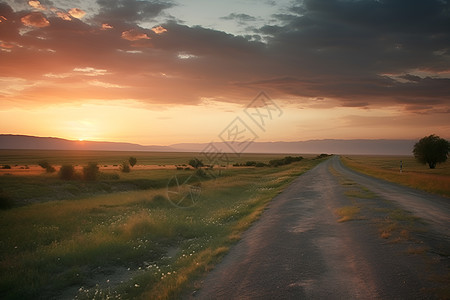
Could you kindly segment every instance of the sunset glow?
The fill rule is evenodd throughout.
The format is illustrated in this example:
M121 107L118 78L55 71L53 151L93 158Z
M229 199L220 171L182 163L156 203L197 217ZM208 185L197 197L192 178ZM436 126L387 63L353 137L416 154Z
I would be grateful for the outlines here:
M237 116L245 118L244 109L261 91L265 91L283 110L283 115L264 130L257 132L260 141L297 141L313 139L356 139L361 138L414 139L433 133L449 138L450 128L450 76L449 31L441 24L449 24L448 2L435 0L414 2L402 1L293 1L261 2L232 0L225 4L217 1L140 1L134 0L69 2L60 0L51 1L0 1L0 133L58 137L82 141L86 140L131 142L148 145L167 145L183 142L207 142L217 139L218 134Z

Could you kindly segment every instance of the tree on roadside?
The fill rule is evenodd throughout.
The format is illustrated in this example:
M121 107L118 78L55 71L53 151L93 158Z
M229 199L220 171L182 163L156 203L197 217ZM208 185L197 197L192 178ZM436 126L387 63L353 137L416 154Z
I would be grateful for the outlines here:
M131 167L135 167L133 166L136 165L137 161L136 157L130 157L128 161Z
M430 169L434 169L438 163L442 163L446 161L448 157L450 150L450 144L447 140L443 139L433 134L419 140L414 146L413 153L417 161L423 164L428 164Z

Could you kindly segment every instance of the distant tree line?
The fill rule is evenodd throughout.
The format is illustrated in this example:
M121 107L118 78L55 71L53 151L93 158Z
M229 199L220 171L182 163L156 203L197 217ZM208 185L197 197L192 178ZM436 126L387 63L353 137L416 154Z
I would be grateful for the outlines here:
M263 167L268 167L266 166L273 167L277 167L279 166L291 164L291 163L300 161L304 159L302 156L293 157L291 156L286 156L285 158L279 159L270 160L269 163L260 162L256 161L248 161L244 163L237 163L233 164L233 166L238 167L246 166Z

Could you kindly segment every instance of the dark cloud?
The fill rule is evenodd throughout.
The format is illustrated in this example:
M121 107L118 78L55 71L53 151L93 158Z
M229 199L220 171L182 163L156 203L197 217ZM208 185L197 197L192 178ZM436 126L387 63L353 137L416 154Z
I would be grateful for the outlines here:
M227 16L223 17L221 17L221 19L226 20L235 20L239 22L239 23L243 23L255 21L257 20L256 18L247 14L231 13Z
M331 97L360 103L361 96L374 102L387 101L393 98L402 103L416 100L427 101L441 99L437 102L447 103L450 95L449 79L423 78L410 73L421 70L436 72L450 69L449 57L447 53L450 42L450 18L449 1L343 1L307 0L301 1L291 9L293 14L273 15L284 24L280 26L265 26L259 29L257 33L269 35L268 46L272 54L283 54L277 59L284 68L276 71L291 78L287 81L276 79L265 83L278 89L301 96ZM404 81L398 81L385 75L394 74L401 77Z
M97 19L108 22L109 21L119 21L127 23L150 20L156 17L165 9L172 7L174 4L169 2L157 1L122 0L97 0L97 2L100 7L100 13L96 17Z

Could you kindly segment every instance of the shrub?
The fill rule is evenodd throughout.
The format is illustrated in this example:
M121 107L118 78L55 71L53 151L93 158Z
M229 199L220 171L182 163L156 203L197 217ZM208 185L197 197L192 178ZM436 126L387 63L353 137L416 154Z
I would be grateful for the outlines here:
M255 165L255 167L263 167L268 166L264 163L262 162L257 162Z
M73 165L67 164L69 165L62 165L59 171L59 178L63 180L71 180L75 179L75 169Z
M278 159L269 161L269 165L273 167L277 167L283 165L292 164L290 163L300 161L304 158L300 156L296 157L288 156L282 159Z
M207 177L207 176L206 172L202 169L197 169L195 173L196 176L201 177Z
M197 169L204 166L203 162L200 160L196 158L189 160L189 165L190 165L196 169Z
M83 167L83 179L87 181L95 181L97 178L99 172L99 168L97 163L93 162L91 162L87 164L89 165Z
M137 161L138 160L134 157L130 157L128 161L131 167L135 167L133 166L136 165Z
M47 161L40 161L38 165L42 167L42 168L46 170L47 173L52 173L56 171L56 169Z
M9 209L13 207L14 205L14 203L12 199L1 189L0 190L0 209L3 210Z
M126 162L123 162L120 166L120 168L121 172L125 173L129 173L131 169L130 170L130 166L129 163L125 161Z

